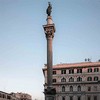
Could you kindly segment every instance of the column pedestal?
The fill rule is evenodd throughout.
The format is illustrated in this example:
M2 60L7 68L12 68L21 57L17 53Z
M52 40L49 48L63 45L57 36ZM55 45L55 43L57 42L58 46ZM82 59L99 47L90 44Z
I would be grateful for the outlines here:
M55 88L51 87L47 87L47 90L46 88L44 92L45 96L45 100L55 100L55 96L56 92Z

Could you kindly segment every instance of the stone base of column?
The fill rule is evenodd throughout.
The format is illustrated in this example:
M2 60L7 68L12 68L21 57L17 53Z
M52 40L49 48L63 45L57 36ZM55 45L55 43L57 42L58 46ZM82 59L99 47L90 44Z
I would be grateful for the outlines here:
M55 100L55 96L51 95L45 95L45 100Z
M44 90L45 98L45 100L55 100L56 91L55 88L51 87L46 87L48 88Z

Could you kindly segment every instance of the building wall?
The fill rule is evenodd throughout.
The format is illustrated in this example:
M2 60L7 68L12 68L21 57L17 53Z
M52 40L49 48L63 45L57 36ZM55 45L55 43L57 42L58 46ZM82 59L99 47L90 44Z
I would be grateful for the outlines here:
M17 100L19 99L14 96L8 93L1 91L0 92L0 100Z
M100 62L86 62L82 63L72 64L72 67L71 64L66 65L68 64L62 65L62 64L58 66L56 64L56 69L54 65L53 68L53 85L56 89L57 93L56 96L56 100L100 100L100 80L99 82L100 78ZM44 71L45 81L46 84L47 82L47 72L46 68L42 71ZM80 72L81 73L76 72L79 70L77 69L82 69L82 73ZM69 73L69 70L74 70L74 73ZM62 74L62 70L65 70L64 74L63 72ZM72 86L73 90L71 92L71 88ZM79 87L81 87L81 89L79 92ZM83 79L79 79L79 77L81 78ZM72 80L71 78L72 76Z
M30 95L26 93L15 93L15 96L21 100L32 100L32 99L31 95Z
M31 95L30 95L26 93L15 93L11 92L13 93L8 93L1 91L0 92L0 100L32 100L32 99Z

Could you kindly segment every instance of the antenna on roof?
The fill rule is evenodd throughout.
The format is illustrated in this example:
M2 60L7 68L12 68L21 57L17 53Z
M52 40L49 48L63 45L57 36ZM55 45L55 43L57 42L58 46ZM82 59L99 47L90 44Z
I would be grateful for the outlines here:
M88 58L88 62L91 62L91 60L92 59Z
M85 62L91 62L91 59L89 58L86 59L85 57Z
M86 57L85 59L85 63L87 61Z
M100 59L97 61L100 62Z
M88 59L88 63L90 61L89 57Z

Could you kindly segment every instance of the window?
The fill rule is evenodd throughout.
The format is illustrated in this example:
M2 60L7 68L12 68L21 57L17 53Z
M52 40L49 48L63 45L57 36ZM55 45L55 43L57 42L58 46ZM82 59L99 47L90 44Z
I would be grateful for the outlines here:
M61 82L66 82L66 79L63 77L61 80Z
M62 100L65 100L65 97L63 95Z
M3 93L3 98L7 98L6 97Z
M73 100L73 96L70 96L70 100Z
M56 71L53 71L53 74L56 74Z
M65 92L65 86L62 86L62 92Z
M81 100L81 96L78 96L78 100Z
M61 70L61 74L66 74L66 70L62 69L64 70Z
M98 77L96 75L94 78L94 81L98 81Z
M88 77L87 80L88 81L92 81L92 77Z
M81 86L78 86L77 89L77 91L81 91Z
M69 69L69 74L73 74L74 73L74 69Z
M77 73L82 73L82 69L77 69Z
M89 73L92 72L92 68L89 68L88 71Z
M72 78L69 78L69 82L74 82L74 78L70 77Z
M99 68L94 68L94 72L99 72Z
M88 87L88 91L91 91L91 87Z
M9 96L7 96L7 99L11 99L11 97Z
M88 95L87 100L91 100L90 95L89 97Z
M2 97L1 93L0 96L1 97Z
M56 79L53 79L53 83L56 83Z
M97 96L94 96L94 100L97 100Z
M72 93L73 89L73 88L74 87L70 86L70 90Z
M83 78L79 77L77 79L78 83L80 81L82 81L82 79Z

